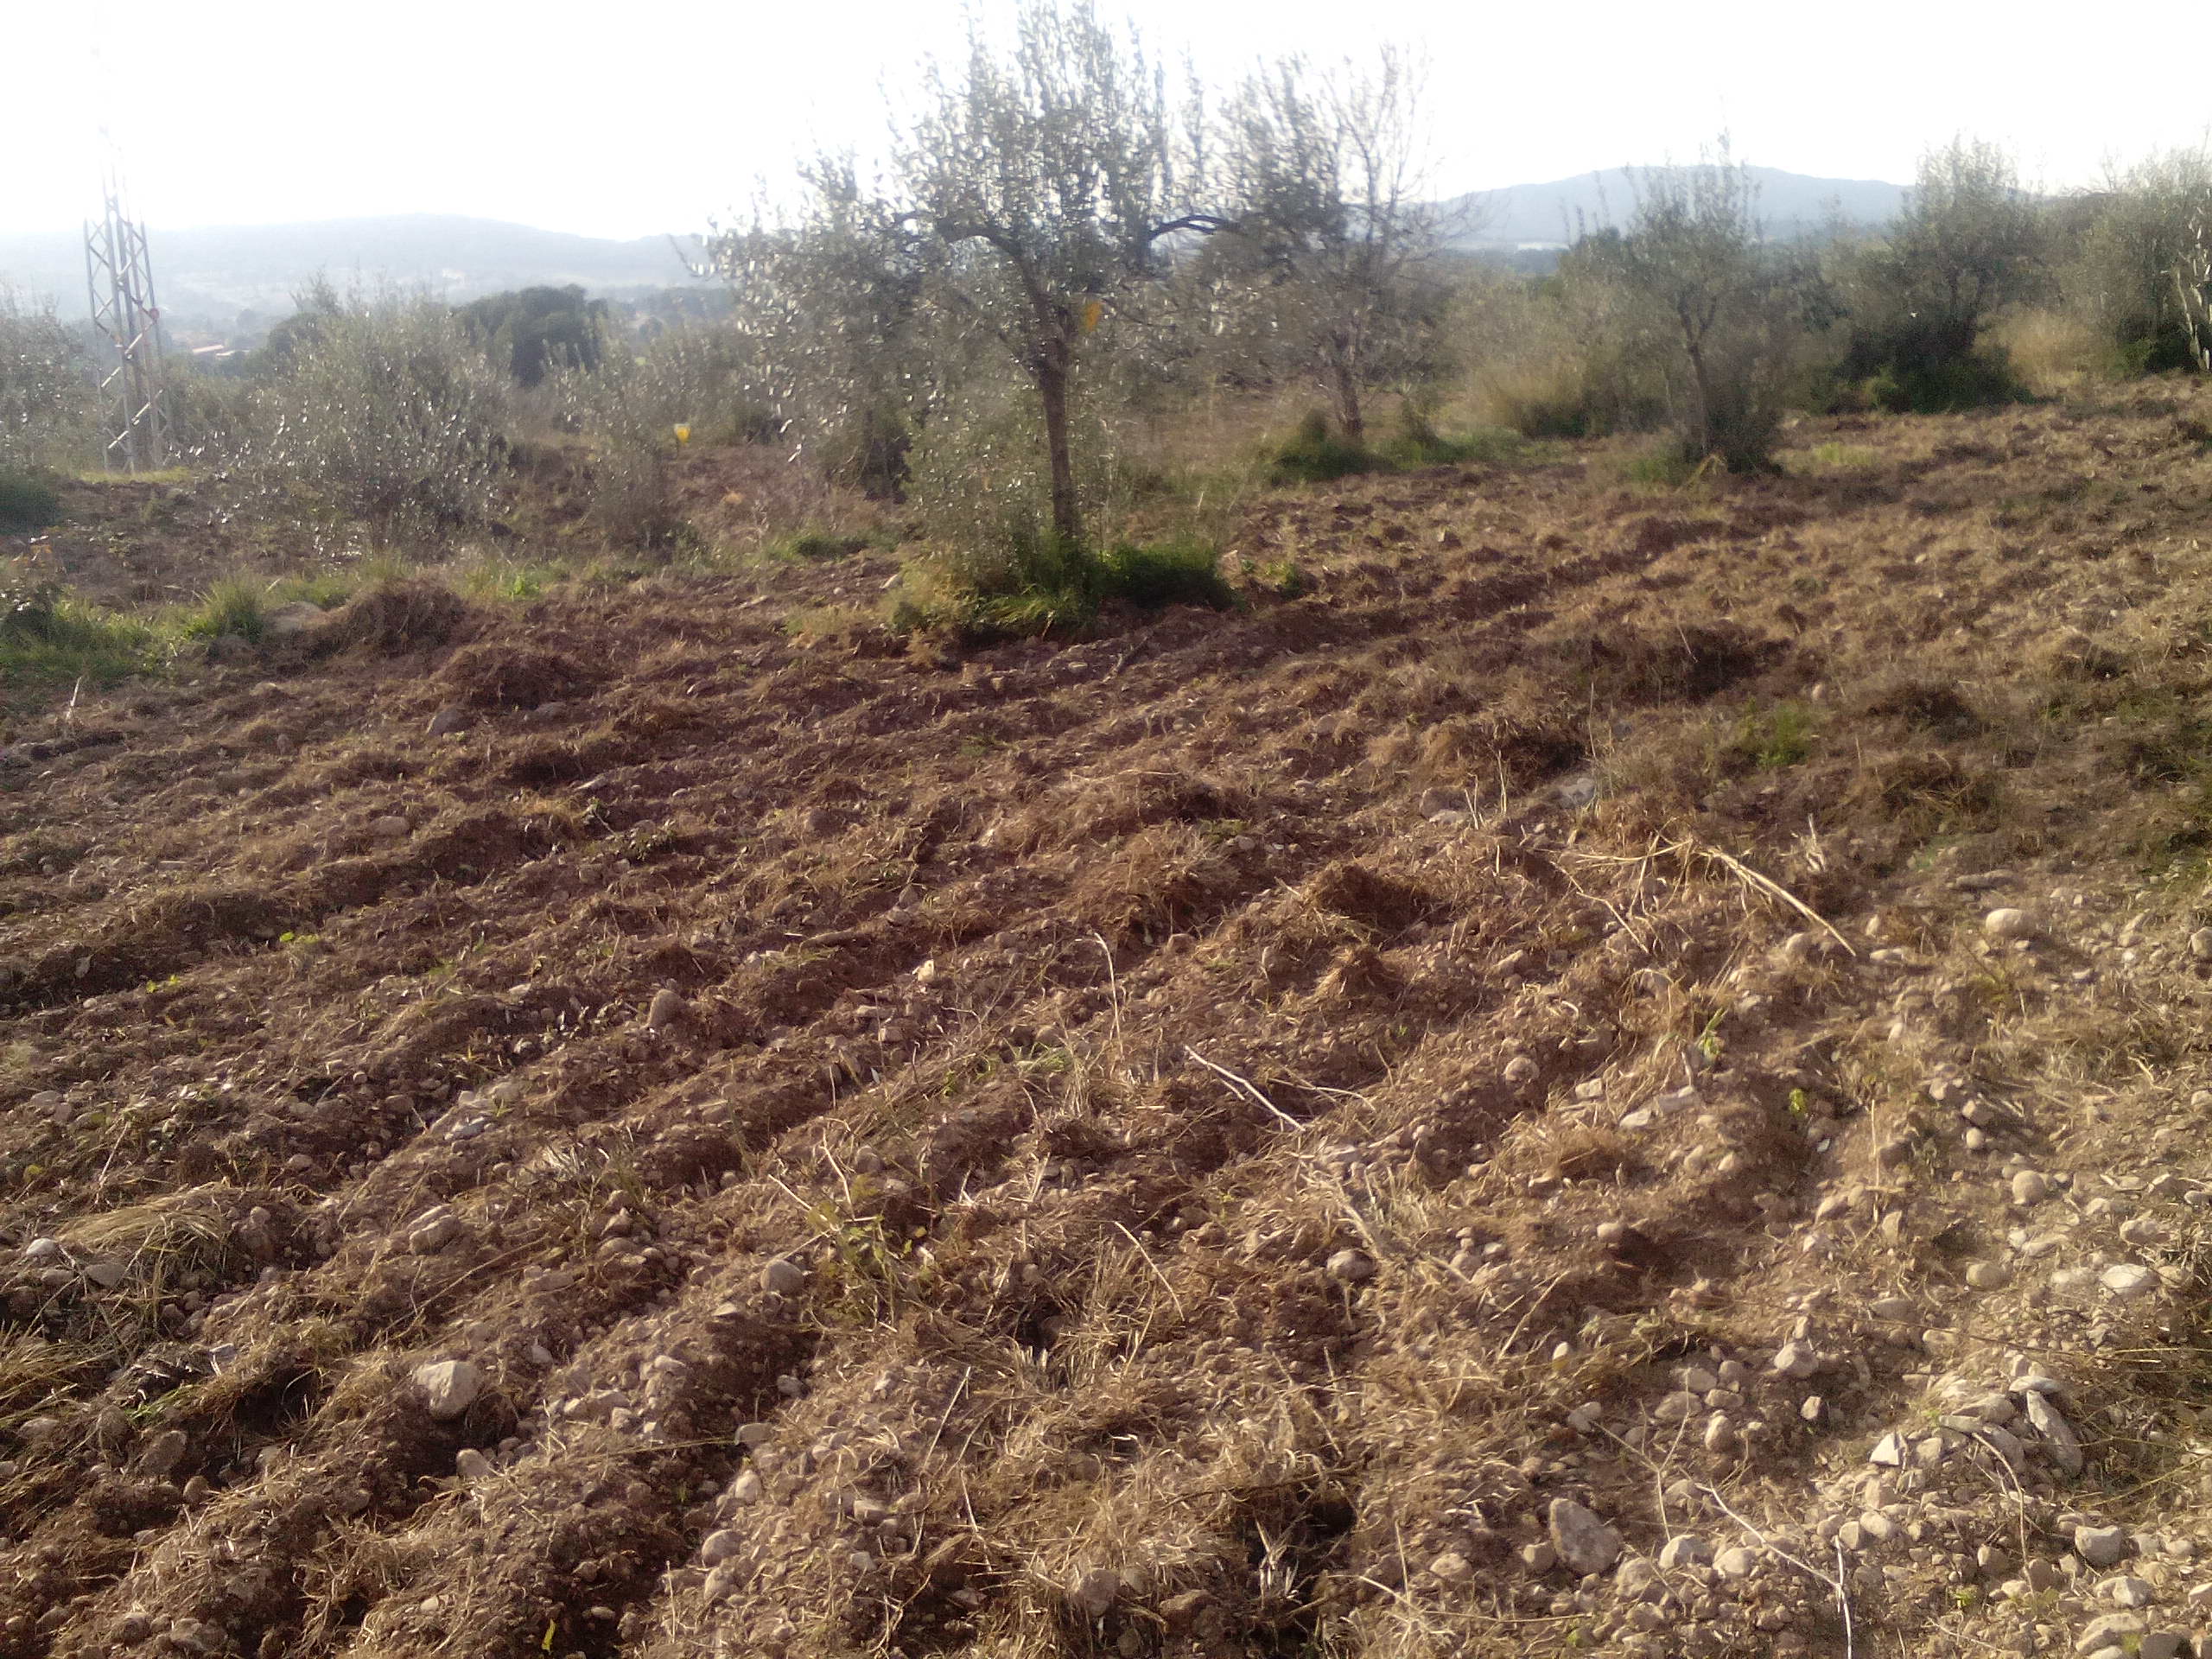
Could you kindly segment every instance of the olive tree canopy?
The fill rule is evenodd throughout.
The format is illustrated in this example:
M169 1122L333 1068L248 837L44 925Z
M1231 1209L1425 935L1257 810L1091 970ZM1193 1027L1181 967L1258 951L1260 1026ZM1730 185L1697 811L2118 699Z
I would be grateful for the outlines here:
M1071 388L1097 336L1130 288L1159 277L1174 238L1221 228L1222 219L1206 208L1203 120L1197 101L1171 102L1165 77L1136 42L1102 26L1087 0L1063 6L1028 0L1019 13L1012 53L1002 57L976 32L956 70L933 65L925 75L923 111L896 138L897 207L932 251L931 288L1001 343L1038 397L1049 461L1052 530L1071 542L1082 531L1068 419Z
M1225 245L1226 256L1246 268L1231 291L1260 318L1246 334L1272 341L1285 369L1313 374L1328 397L1341 435L1356 447L1365 441L1365 390L1418 333L1427 268L1440 250L1438 210L1422 198L1417 119L1419 76L1401 53L1386 48L1371 72L1348 63L1319 73L1295 57L1268 65L1245 81L1226 111L1223 168L1237 233Z

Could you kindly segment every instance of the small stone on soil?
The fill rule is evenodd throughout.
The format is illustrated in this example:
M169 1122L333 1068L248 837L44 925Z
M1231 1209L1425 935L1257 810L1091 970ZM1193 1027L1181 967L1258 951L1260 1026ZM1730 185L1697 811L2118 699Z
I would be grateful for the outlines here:
M1580 1577L1606 1570L1619 1558L1623 1546L1619 1535L1596 1514L1574 1500L1562 1497L1553 1500L1547 1513L1547 1524L1552 1544L1568 1569Z
M770 1294L779 1296L793 1296L804 1289L807 1281L806 1269L798 1262L787 1257L776 1257L766 1263L760 1270L760 1281L763 1289Z
M1350 1284L1362 1282L1373 1276L1375 1267L1372 1261L1358 1251L1347 1249L1338 1252L1328 1258L1325 1269L1330 1277L1342 1283Z
M480 1369L473 1361L450 1360L419 1365L413 1373L413 1381L423 1391L430 1416L436 1421L450 1421L464 1414L480 1393L483 1378Z
M2080 1526L2074 1530L2073 1541L2075 1551L2085 1563L2094 1568L2105 1568L2117 1565L2126 1554L2129 1545L2128 1535L2119 1527L2098 1527Z

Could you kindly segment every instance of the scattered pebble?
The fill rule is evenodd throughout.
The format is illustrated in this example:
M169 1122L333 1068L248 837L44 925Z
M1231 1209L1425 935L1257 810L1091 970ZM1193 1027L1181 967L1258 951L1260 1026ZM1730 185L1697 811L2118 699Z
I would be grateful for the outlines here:
M1446 1552L1438 1555L1429 1563L1428 1569L1431 1575L1442 1582L1454 1584L1471 1582L1475 1576L1475 1568L1466 1557L1456 1552Z
M2158 1275L2151 1268L2134 1263L2118 1263L2105 1268L2100 1277L2100 1281L2107 1291L2117 1299L2123 1300L2133 1300L2154 1289L2158 1282Z
M1791 1378L1801 1379L1809 1376L1820 1369L1820 1356L1810 1344L1801 1341L1794 1341L1785 1344L1777 1351L1770 1363L1774 1372Z
M1669 1539L1662 1548L1657 1560L1662 1569L1670 1570L1707 1564L1712 1559L1711 1548L1703 1539L1693 1535L1679 1535Z
M2131 1644L2126 1639L2143 1635L2145 1628L2143 1621L2131 1613L2107 1614L2089 1622L2076 1637L2075 1646L2077 1654L2094 1655L2110 1646L2124 1649Z
M762 1288L770 1294L779 1296L794 1296L805 1287L808 1277L805 1268L799 1263L788 1257L779 1256L771 1260L760 1268L760 1281Z
M2090 1567L2102 1569L2116 1566L2126 1555L2129 1548L2129 1536L2122 1528L2081 1526L2075 1529L2073 1539L2075 1552Z
M721 1529L710 1533L702 1540L699 1552L699 1559L702 1565L711 1567L738 1555L743 1548L743 1540L739 1533L730 1529Z
M463 1415L481 1393L482 1371L474 1363L464 1360L449 1360L428 1363L416 1367L412 1375L415 1384L423 1391L429 1413L435 1421L450 1421Z
M1714 1556L1713 1564L1715 1571L1725 1579L1738 1580L1750 1576L1757 1567L1757 1556L1753 1549L1742 1546L1732 1546L1720 1551Z
M449 1206L441 1205L423 1213L409 1227L405 1240L406 1248L412 1254L425 1255L437 1253L459 1236L463 1230L463 1222Z
M1357 1250L1347 1249L1338 1252L1329 1257L1325 1265L1325 1270L1331 1278L1345 1284L1359 1283L1371 1278L1375 1272L1375 1266L1371 1260Z
M1562 1497L1552 1501L1546 1516L1550 1541L1562 1562L1579 1577L1602 1572L1612 1566L1623 1552L1620 1535L1592 1511L1572 1499Z
M2033 938L2041 931L2039 923L2032 912L2021 908L2002 907L1989 912L1984 918L1983 927L1987 937L2002 941L2013 941Z
M1109 1568L1091 1568L1078 1573L1070 1586L1070 1601L1080 1613L1090 1618L1102 1618L1118 1598L1122 1586L1119 1574Z
M150 1437L141 1449L137 1462L137 1471L147 1479L158 1482L168 1480L181 1463L190 1446L189 1435L181 1429L170 1429Z

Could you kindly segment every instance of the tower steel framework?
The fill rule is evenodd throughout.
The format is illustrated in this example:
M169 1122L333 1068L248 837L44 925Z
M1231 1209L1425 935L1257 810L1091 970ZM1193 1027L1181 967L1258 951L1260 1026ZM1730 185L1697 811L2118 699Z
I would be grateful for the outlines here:
M86 227L86 271L92 321L114 352L114 361L99 383L104 462L110 471L137 472L164 467L171 450L169 413L165 395L160 320L143 225L127 216L118 171L111 165L105 173L104 219Z

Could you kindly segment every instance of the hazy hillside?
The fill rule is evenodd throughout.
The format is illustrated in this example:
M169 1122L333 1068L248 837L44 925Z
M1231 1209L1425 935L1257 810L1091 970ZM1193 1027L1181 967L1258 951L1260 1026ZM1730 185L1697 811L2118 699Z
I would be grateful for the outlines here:
M149 230L158 293L171 316L227 321L242 309L287 312L294 289L319 270L343 283L355 278L425 286L457 301L534 283L579 283L595 292L683 284L692 278L672 238L608 240L473 218L419 214L271 226ZM80 305L85 283L80 238L66 232L0 237L0 279L54 297L67 308Z
M424 286L456 302L533 283L579 283L595 293L684 284L691 279L677 243L696 249L696 238L609 240L461 216L418 214L282 225L149 231L158 290L171 318L228 327L240 310L287 313L293 291L318 270L337 278ZM1628 168L1457 197L1445 207L1460 227L1455 245L1471 248L1571 239L1575 226L1618 222L1634 205ZM1898 210L1904 187L1878 181L1823 179L1754 167L1769 226L1784 235L1815 226L1828 219L1832 203L1855 223L1878 223ZM0 281L50 297L73 312L85 287L81 244L76 232L0 234Z
M1595 227L1622 222L1633 209L1636 197L1630 168L1599 171L1547 183L1525 184L1454 198L1445 207L1459 226L1454 242L1464 248L1572 241L1580 226ZM1759 187L1761 212L1770 232L1786 236L1815 228L1838 214L1847 221L1867 226L1885 221L1899 211L1907 188L1883 181L1819 178L1755 166L1747 169Z

